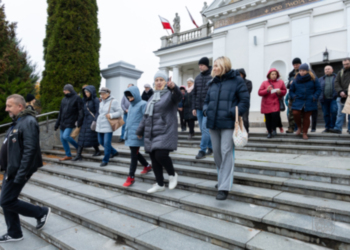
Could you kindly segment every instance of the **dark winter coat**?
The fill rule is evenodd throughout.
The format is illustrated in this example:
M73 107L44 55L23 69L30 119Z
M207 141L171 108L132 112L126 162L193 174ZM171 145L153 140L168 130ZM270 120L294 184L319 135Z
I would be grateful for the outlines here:
M293 81L294 81L296 75L298 74L299 70L297 70L293 69L289 74L288 76L288 80L287 89L290 89L291 83Z
M312 80L310 74L306 74L304 77L298 74L292 84L290 88L289 94L292 101L293 99L292 110L301 110L304 108L305 112L313 111L318 109L318 105L317 105L319 97L321 93L321 88L318 79Z
M348 89L350 82L350 69L342 69L342 70L338 72L335 82L335 89L337 92L338 96L340 96L340 93L343 92L346 94L347 94Z
M142 100L146 101L147 103L148 101L153 94L154 93L153 89L150 89L147 94L145 90L142 95Z
M237 69L238 72L243 75L243 78L245 82L248 89L249 94L251 94L253 87L253 85L251 81L247 79L246 78L246 73L244 69L245 68L240 68L242 69Z
M209 67L208 71L202 72L195 78L195 83L193 91L192 89L193 95L192 106L192 110L203 110L204 102L207 94L208 88L209 87L207 83L212 80L211 72L213 68Z
M7 168L6 170L8 179L14 179L14 183L23 184L29 179L32 174L36 172L38 168L42 167L43 165L40 146L40 140L39 136L40 130L37 122L35 116L35 112L30 110L31 109L27 109L20 113L17 119L7 133L8 135L8 150L7 148L8 156Z
M193 116L192 102L193 96L193 91L189 92L191 93L186 93L183 99L184 117L185 120L197 120L197 117L195 116Z
M162 96L160 100L154 105L153 116L144 115L142 120L137 130L137 135L144 136L144 147L146 152L149 153L155 150L166 150L173 151L177 149L178 139L178 127L177 114L178 104L182 98L182 94L179 88L175 85L174 89L170 90ZM152 99L150 97L148 104Z
M142 119L146 109L147 103L141 99L140 93L138 87L134 86L133 86L129 88L124 92L124 97L128 93L129 93L134 97L134 101L130 102L130 105L128 110L128 114L126 122L125 133L124 137L125 141L125 145L131 147L139 147L144 146L144 138L140 139L137 137L136 132Z
M319 78L320 88L321 86L321 93L319 99L319 100L322 104L324 101L325 96L324 95L325 85L325 81L326 75ZM335 89L335 84L336 74L333 73L332 75L333 77L332 83L333 85L333 100L335 100L338 96L338 94Z
M82 126L79 135L78 141L78 145L84 147L92 147L97 146L99 145L97 132L92 130L91 129L91 125L94 120L96 122L99 115L99 104L100 104L99 100L96 95L96 90L94 86L88 85L90 86L85 87L83 93L83 103L84 103L83 107L84 117ZM91 93L91 97L89 99L85 94L85 90L87 90Z
M83 118L83 102L81 98L74 92L68 94L63 98L61 102L59 114L56 122L55 129L60 128L61 130L65 130L67 128L74 128L76 127L75 123L77 122L77 126L80 127L82 126Z
M221 77L216 77L208 83L209 87L207 95L205 101L203 109L204 114L207 118L207 128L212 129L233 129L235 125L235 116L236 112L235 109L237 105L238 107L240 117L249 109L250 101L250 96L246 85L244 81L240 76L239 71L231 70L225 74Z

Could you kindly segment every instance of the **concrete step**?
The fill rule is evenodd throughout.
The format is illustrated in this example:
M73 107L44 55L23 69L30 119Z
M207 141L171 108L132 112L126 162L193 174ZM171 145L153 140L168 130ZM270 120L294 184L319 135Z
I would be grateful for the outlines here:
M27 229L26 228L22 228L23 235L24 239L22 241L16 242L9 242L0 244L0 249L5 250L57 250L61 248L59 248L51 244L50 244L48 239L43 239L38 236ZM0 221L0 235L3 235L7 233L7 228L2 209L1 208L0 214L1 212Z
M168 204L177 207L183 207L183 204L191 207L187 208L191 211L207 214L211 214L216 217L217 210L220 209L220 214L222 215L216 218L222 218L226 220L232 216L232 212L228 214L226 210L230 210L230 206L226 206L227 203L221 203L215 205L219 207L210 208L214 202L214 194L211 198L207 195L193 194L192 192L180 190L167 190L168 193L164 192L151 195L147 194L146 191L150 186L145 183L137 181L132 187L125 189L122 185L125 179L105 175L96 173L90 173L85 171L73 169L73 173L71 173L71 169L65 167L55 166L46 166L40 172L72 180L79 181L91 185L97 186L111 190L115 190L119 192L125 192L147 199L150 197L156 196L155 200L164 204ZM252 197L256 196L265 199L264 204L272 206L269 208L271 209L277 206L272 204L273 200L277 195L268 190L266 190L248 187L234 187L232 192L238 192L245 193ZM245 216L240 216L240 211L234 211L234 217L239 216L243 218L238 219L234 218L233 222L237 223L237 221L254 226L254 228L259 227L259 222L247 221L245 220L251 220L252 214L247 217L247 213L253 212L254 209L246 210L248 209L241 206L241 209L246 209ZM270 213L266 208L262 211L262 206L258 206L256 211L255 210L256 215L260 214L260 216L265 217L266 213ZM334 225L338 225L350 229L350 224L334 221ZM291 232L287 235L294 235L290 237L297 237L301 233L299 230L296 232ZM246 202L253 208L256 206L252 198ZM317 213L313 210L313 215L304 215L314 218ZM317 230L312 234L317 236ZM305 235L299 239L305 240ZM295 216L299 216L299 213L295 212ZM233 203L239 203L236 199ZM289 228L282 228L285 230L289 230ZM281 229L276 229L274 232L278 231ZM312 211L310 208L306 211ZM197 205L193 205L195 203L199 203ZM336 239L328 239L333 241ZM265 202L269 200L272 202ZM327 245L332 244L328 242ZM260 227L264 228L261 224ZM265 226L266 229L269 225ZM256 212L260 210L257 214Z
M321 182L319 182L312 180L307 180L284 177L272 176L251 173L237 172L235 174L234 183L246 186L252 186L279 191L283 191L332 199L344 201L350 201L350 185L344 185ZM193 188L193 184L200 182L212 181L216 180L217 176L216 170L196 167L175 165L177 171L180 176L179 183L183 189ZM79 163L73 162L60 162L56 159L44 157L44 161L59 164L88 171L97 171L109 175L118 176L125 179L129 173L129 164L127 164L126 159L119 160L119 162L124 161L125 164L114 166L111 165L105 168L100 168L98 163L94 162ZM149 182L153 181L153 176L136 174L136 176L144 181ZM51 151L51 153L64 154L58 151ZM185 171L186 175L182 175Z
M314 211L310 210L311 206L315 212L318 207L327 206L331 203L331 212L335 213L337 221L350 222L350 214L349 201L341 201L339 197L346 197L343 199L349 199L350 186L342 186L331 184L325 184L331 186L327 187L322 183L316 183L312 186L312 182L293 180L289 181L287 178L271 177L267 177L263 180L258 175L237 173L235 177L235 183L244 182L240 179L248 179L245 183L251 185L239 185L235 184L232 193L233 199L248 202L253 202L260 205L280 208L312 215ZM80 170L99 173L110 176L116 176L125 179L128 175L128 168L117 166L110 166L102 168L95 163L70 163L66 162L60 163L55 160L49 160L54 166L47 171L55 171L55 169L60 173L61 169L59 167L55 168L55 164L59 164L66 167L73 168L70 172L71 174ZM196 178L179 176L179 188L205 194L209 192L215 195L215 190L209 186L215 187L216 181L208 181L204 179L200 179ZM141 170L137 170L136 175L137 180L151 184L154 180L153 174L143 175L140 174ZM255 182L260 183L264 181L269 184L260 185L265 187L254 186ZM283 191L289 194L279 197L278 191ZM261 195L271 193L270 196ZM306 190L303 189L303 186L307 186ZM167 176L165 175L165 181L167 181ZM274 189L270 188L272 183ZM299 200L303 200L303 202L296 202ZM252 184L248 181L253 180ZM348 194L341 194L343 192ZM274 199L278 197L281 199ZM319 204L316 206L313 204Z
M276 142L277 143L269 143L271 144L253 142L249 140L248 144L242 148L236 148L236 150L241 151L267 152L276 153L300 154L307 155L318 155L331 156L350 157L350 147L330 146L319 146L311 145L313 146L303 145L288 145ZM199 148L200 143L199 141L179 140L177 145L180 147L184 147Z
M195 220L192 229L197 223L201 223L201 229L196 232L192 232L191 237L175 231L168 233L168 230L160 225L156 225L109 209L50 190L31 184L27 184L21 194L21 197L28 199L33 203L52 207L54 213L58 214L74 222L101 234L113 239L119 239L123 241L128 245L138 249L177 249L181 245L183 249L191 249L195 244L201 249L227 249L228 247L221 248L217 245L224 244L221 240L214 238L217 237L234 242L234 239L244 247L247 242L260 232L243 226L231 224L217 219L205 218L204 216L193 214L191 217ZM146 236L149 232L157 230L158 237L162 238L165 235L174 236L163 241L164 247L153 246L152 242L153 240ZM220 228L221 227L226 228L226 236L220 235L219 232L213 232L208 236L208 230L210 225ZM241 233L241 238L227 234L233 230ZM83 232L87 246L90 242L89 235ZM182 220L179 215L173 214L177 219L178 224ZM70 233L64 235L70 235L74 238L74 233L75 229L72 229ZM171 218L171 212L166 214L165 218ZM96 245L87 249L100 249ZM176 225L176 229L181 232L181 228ZM204 225L209 219L210 224ZM208 242L200 240L205 238ZM188 225L189 230L192 225ZM78 248L82 250L88 248ZM210 242L215 243L216 245L209 243Z
M309 136L309 140L321 140L340 141L345 141L349 142L350 140L350 135L348 134L343 133L343 134L323 133L309 133L308 136ZM298 137L294 134L296 133L291 134L283 133L277 133L276 137L274 138L283 139L294 139ZM266 138L267 134L268 133L258 133L252 132L250 133L249 134L249 138Z
M111 192L107 195L112 197L106 198L101 198L99 194L104 194L104 189L95 187L93 192L84 189L84 187L90 188L92 187L72 181L38 173L33 176L33 182L37 185L41 185L46 186L50 189L78 198L80 195L82 200L86 199L95 204L103 201L105 205L99 205L133 217L142 219L176 231L178 226L183 230L203 231L209 234L220 234L222 239L229 232L228 236L233 244L244 247L241 242L237 242L236 237L246 242L247 232L241 229L238 225L230 223L221 216L219 217L227 222L218 224L217 219L212 219L206 216L198 215L198 211L194 209L182 209L184 205L179 206L171 202L171 206L159 205L159 201L155 202L122 194L121 192ZM254 218L255 221L260 221L272 211L271 209L233 201L225 201L226 206L221 202L216 201L205 195L195 194L185 191L181 191L186 194L180 201L188 206L192 203L197 207L208 207L212 206L213 211L217 210L226 211L226 213L237 214L243 213L248 218ZM266 234L276 239L276 247L289 239L287 238L272 234ZM301 249L310 249L306 244L297 240L292 240L292 246L296 245L300 245ZM171 196L175 190L159 193L164 196ZM264 239L265 236L250 242L253 246ZM123 190L128 190L133 189L136 184L147 189L143 183L135 183L133 187ZM256 236L260 234L258 230L253 230L248 233ZM268 246L258 249L279 249L277 248L270 248ZM118 178L114 178L116 183L119 182ZM150 197L157 195L151 193ZM253 225L259 223L249 222ZM91 201L91 196L95 197ZM61 181L65 184L62 186ZM203 222L200 225L199 221Z
M235 160L235 172L250 173L255 174L305 180L343 185L350 185L350 169L348 170L322 167L315 167L304 165L295 165L284 163L277 163L242 160ZM202 178L206 178L213 179L205 172L205 176L201 176L201 172L205 171L205 169L209 169L216 172L216 168L213 157L208 157L204 159L198 160L193 156L180 154L174 151L171 155L173 162L178 170L182 172L182 175L189 176L195 176ZM130 166L130 151L121 149L118 148L119 156L110 160L113 163L122 166ZM97 162L102 160L102 157L92 157L88 154L93 154L94 150L88 148L84 150L84 161L92 161ZM59 154L59 152L52 150L45 150L44 153L51 154ZM53 148L60 150L64 148L60 145L59 144ZM149 154L144 154L145 158L150 161ZM63 155L63 151L61 151L61 155Z

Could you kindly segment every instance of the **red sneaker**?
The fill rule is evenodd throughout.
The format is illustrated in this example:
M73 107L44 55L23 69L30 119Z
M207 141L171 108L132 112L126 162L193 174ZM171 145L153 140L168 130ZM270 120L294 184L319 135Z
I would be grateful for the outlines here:
M132 178L129 176L126 181L123 185L124 187L128 187L132 185L135 181L135 178Z
M148 167L144 167L143 172L142 170L141 174L146 174L152 170L152 166L150 165L146 166Z

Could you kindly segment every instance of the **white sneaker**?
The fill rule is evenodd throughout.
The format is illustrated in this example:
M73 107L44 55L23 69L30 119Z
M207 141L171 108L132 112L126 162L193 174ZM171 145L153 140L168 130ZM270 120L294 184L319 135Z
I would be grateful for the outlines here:
M165 186L161 187L161 185L160 187L157 183L153 185L152 188L148 189L147 192L148 193L152 193L165 191Z
M169 176L169 188L170 190L174 189L177 185L177 180L178 176L176 172L175 175L176 176Z

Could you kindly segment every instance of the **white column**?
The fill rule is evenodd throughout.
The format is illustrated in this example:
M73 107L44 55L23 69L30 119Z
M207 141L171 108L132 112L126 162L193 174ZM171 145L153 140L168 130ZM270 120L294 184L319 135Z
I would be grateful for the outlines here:
M264 63L264 52L265 48L264 44L265 38L265 27L267 22L265 21L247 26L248 30L248 60L249 64L248 65L248 69L247 73L249 74L250 80L254 83L253 89L256 89L251 93L250 104L250 110L254 112L255 111L260 111L261 99L258 95L258 90L263 79L266 79L266 71Z
M180 68L179 66L173 66L173 75L172 80L176 85L180 86L181 85Z
M226 36L228 32L226 31L224 32L223 32L212 34L213 44L213 63L218 57L222 56L226 56Z
M346 55L349 55L350 51L350 0L346 0L344 1L343 1L346 7L346 18L347 34L347 52L348 54Z
M306 10L308 11L299 12L294 14L290 14L289 16L291 20L291 24L292 52L291 58L293 59L297 57L301 59L303 63L307 63L310 56L310 17L313 10Z

